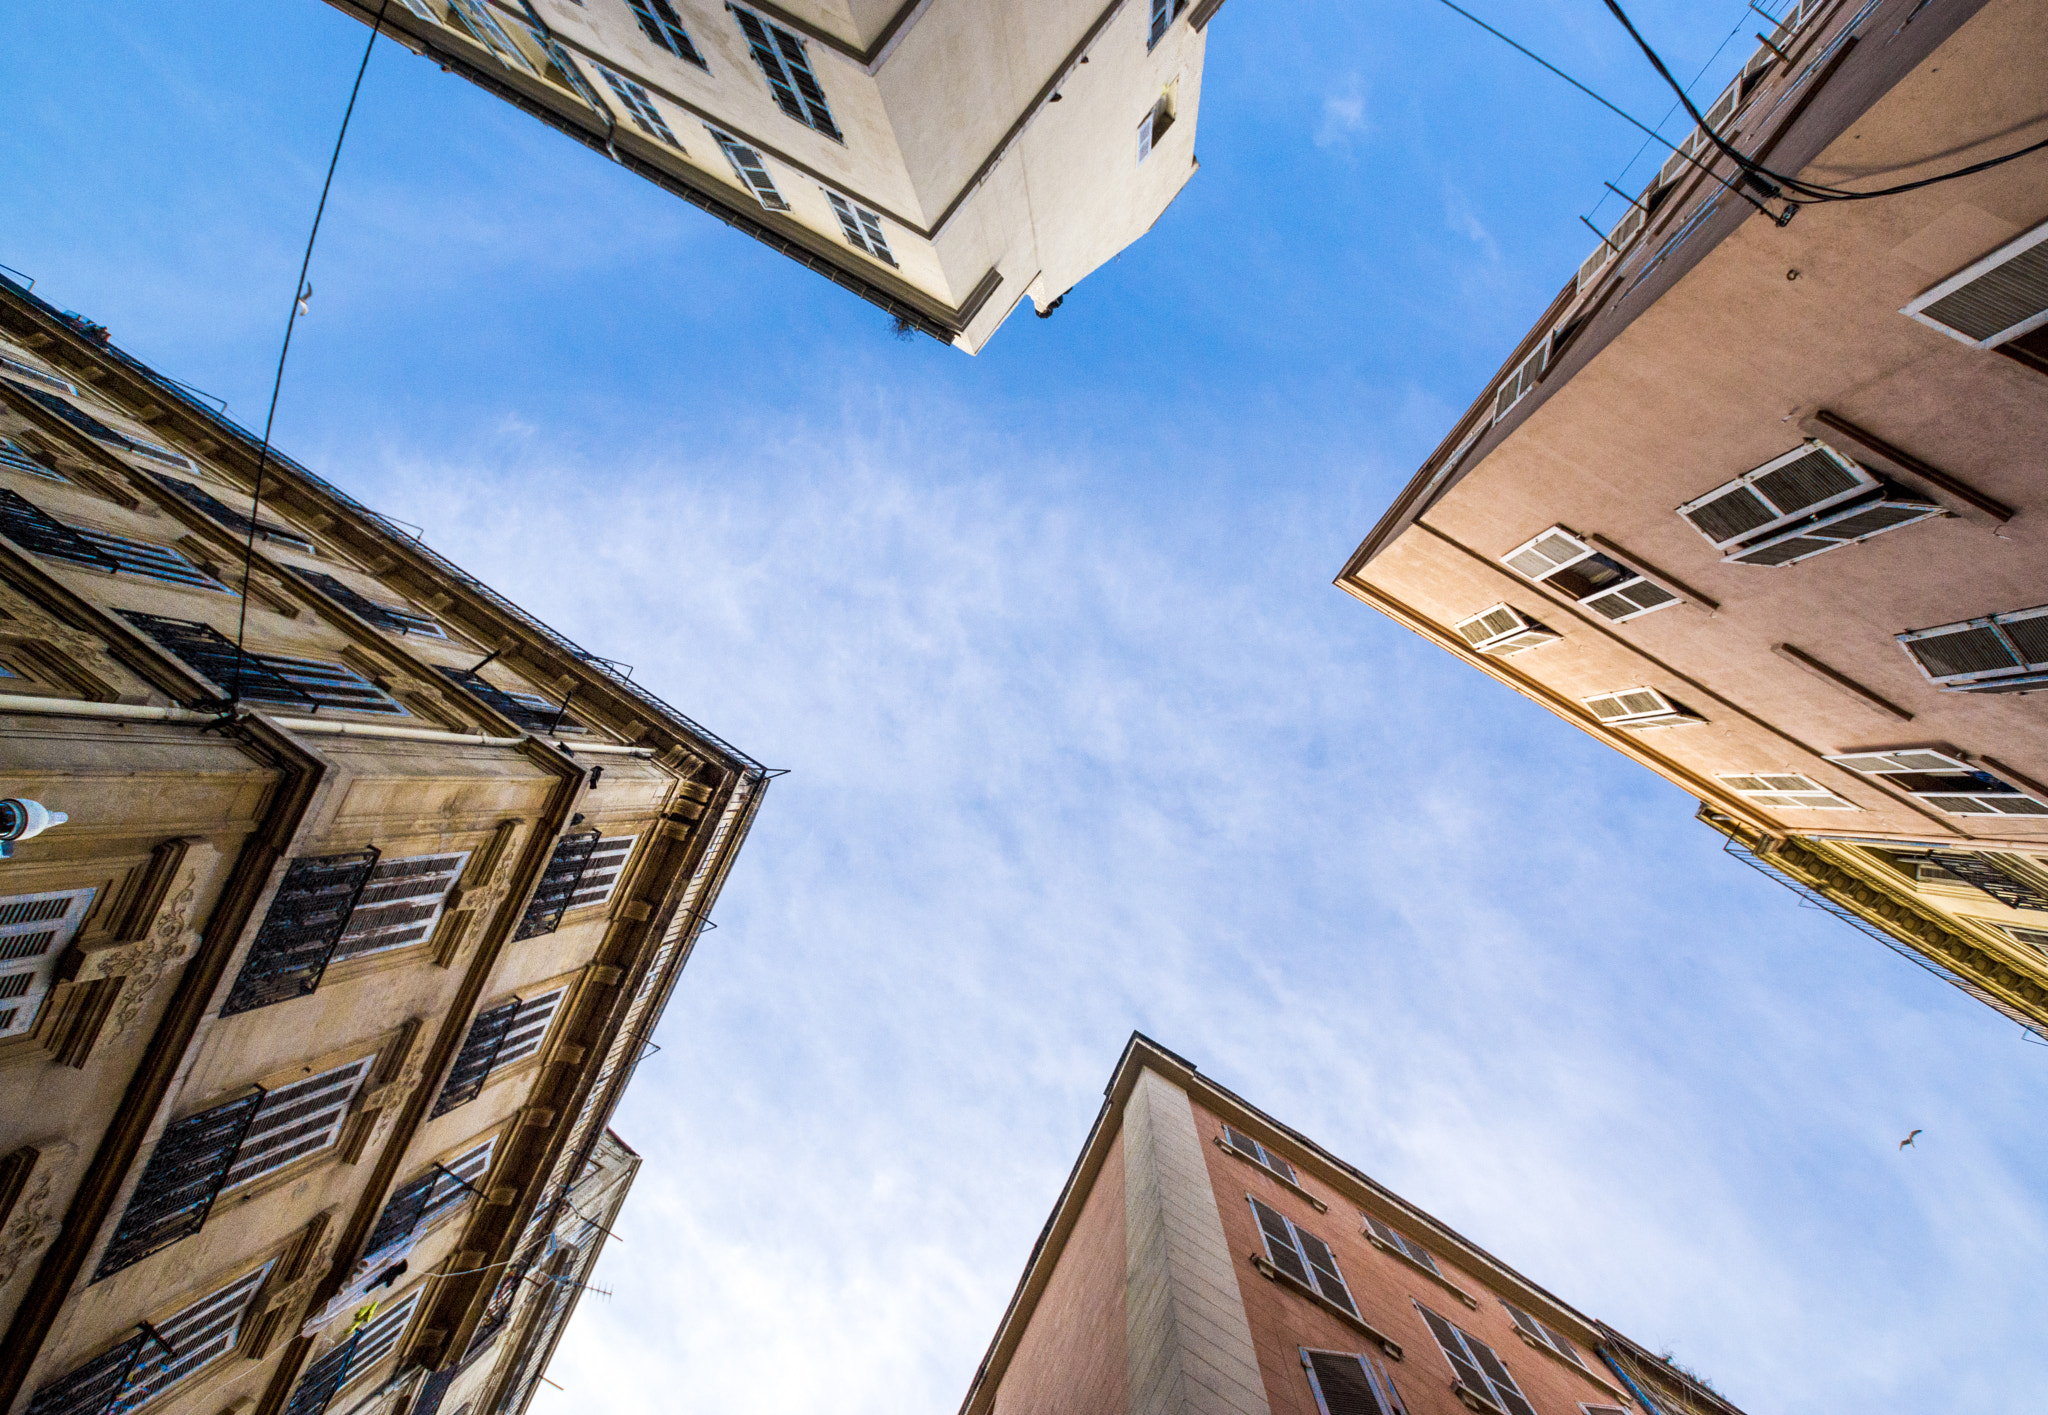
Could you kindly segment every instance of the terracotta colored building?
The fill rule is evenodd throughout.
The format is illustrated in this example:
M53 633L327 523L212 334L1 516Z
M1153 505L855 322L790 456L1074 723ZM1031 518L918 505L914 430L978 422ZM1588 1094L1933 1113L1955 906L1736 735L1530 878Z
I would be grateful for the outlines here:
M596 1255L581 1218L623 1198L631 1167L604 1131L763 798L764 768L307 469L272 450L252 508L260 449L251 435L113 345L104 332L0 280L0 797L41 802L69 819L11 843L0 885L0 1410L38 1415L427 1415L464 1374L493 1401L525 1391L567 1308L549 1305Z
M906 328L976 352L1028 295L1045 315L1075 283L1146 233L1197 169L1193 145L1208 25L1219 0L763 0L328 0L367 25L379 14L394 39L885 310Z
M1808 0L1791 6L1704 118L1623 213L1341 571L1339 586L1684 789L1732 852L2033 1029L2048 1032L2048 485L2048 150L1874 200L1791 204L1744 177L1719 145L1802 181L1871 192L2009 156L2048 137L2048 9L2030 0Z
M1356 1169L1197 1072L1193 1065L1135 1034L1112 1077L1103 1106L961 1409L961 1415L1514 1415L1740 1415L1701 1382L1577 1310Z

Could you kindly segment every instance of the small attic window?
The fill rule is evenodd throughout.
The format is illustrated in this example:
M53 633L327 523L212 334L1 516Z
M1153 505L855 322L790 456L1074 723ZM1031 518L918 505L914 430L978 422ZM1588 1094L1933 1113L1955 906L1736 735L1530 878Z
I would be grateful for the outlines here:
M1138 129L1138 163L1143 163L1174 122L1174 93L1172 88L1167 88L1141 122Z

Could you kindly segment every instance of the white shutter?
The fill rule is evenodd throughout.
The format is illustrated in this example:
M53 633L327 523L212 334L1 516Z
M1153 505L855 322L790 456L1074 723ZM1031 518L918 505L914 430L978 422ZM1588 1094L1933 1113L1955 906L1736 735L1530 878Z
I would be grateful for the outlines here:
M1761 805L1786 809L1827 810L1859 810L1856 806L1803 775L1786 772L1755 774L1717 774L1718 778L1732 791Z
M1896 635L1898 641L1932 683L1949 691L1980 692L2025 692L2048 686L2048 605Z
M1953 338L1985 350L2048 324L2048 223L2026 233L1926 291L1903 308L1900 312Z
M1505 564L1531 580L1541 580L1565 566L1592 555L1592 548L1560 527L1552 527L1501 558Z
M1611 557L1599 552L1559 525L1544 532L1502 557L1503 563L1528 578L1549 585L1612 622L1623 622L1681 602L1679 596Z
M1933 750L1912 749L1827 757L1829 761L1865 775L1882 777L1887 783L1949 814L2048 816L2048 804L1978 768Z
M374 1054L266 1092L246 1131L222 1187L233 1187L274 1171L335 1144L356 1095L376 1061Z
M1496 422L1524 397L1535 389L1547 364L1550 342L1546 336L1535 349L1503 382L1497 389L1494 414Z
M56 970L65 950L89 913L96 891L94 887L0 897L0 1038L26 1034L33 1026L42 1003L54 983Z
M1148 111L1138 127L1138 161L1141 165L1149 157L1153 144L1156 110Z
M1623 690L1582 700L1584 704L1603 724L1643 729L1704 721L1699 716L1671 701L1655 689L1642 687Z
M600 837L590 855L567 906L572 909L605 903L611 898L621 880L638 837L634 836Z
M492 1069L493 1074L540 1051L556 1013L566 994L566 987L557 989L522 1003L498 1050Z
M1677 513L1719 550L1750 543L1802 519L1875 491L1881 483L1861 466L1818 440L1810 440L1677 509Z
M1558 640L1561 636L1505 604L1498 604L1455 625L1453 630L1478 652L1503 657Z
M380 859L366 882L331 961L399 948L428 940L469 857L467 850L449 854Z
M1831 550L1839 549L1918 522L1946 516L1948 511L1937 503L1893 491L1874 501L1864 501L1725 556L1723 562L1778 567L1793 564Z
M111 1412L133 1412L202 1367L233 1350L251 1302L276 1263L272 1259L154 1326L163 1343L147 1342L115 1401L107 1409Z

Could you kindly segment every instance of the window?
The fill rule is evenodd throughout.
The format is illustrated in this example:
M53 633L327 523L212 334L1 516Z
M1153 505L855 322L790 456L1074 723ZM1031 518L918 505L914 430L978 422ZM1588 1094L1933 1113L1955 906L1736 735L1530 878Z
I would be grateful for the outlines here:
M1171 93L1158 100L1140 123L1138 131L1138 161L1141 165L1149 156L1153 148L1175 121Z
M1949 814L2048 816L2048 804L1969 764L1937 751L1913 749L1827 757L1828 761L1879 780Z
M423 1288L416 1286L403 1298L378 1312L366 1325L351 1334L304 1370L283 1415L321 1415L339 1391L364 1375L394 1351L416 1308Z
M1766 774L1716 774L1727 788L1759 805L1777 808L1823 810L1855 810L1859 808L1801 774L1782 772Z
M539 1051L567 989L559 988L531 1000L513 998L476 1016L431 1112L436 1118L477 1098L491 1075Z
M2048 605L1897 635L1898 641L1932 683L1946 691L1983 693L2029 692L2048 687Z
M527 31L536 49L546 56L548 68L544 76L573 92L595 111L604 112L603 105L588 84L565 47L529 23Z
M1503 657L1558 640L1561 636L1506 604L1498 604L1455 625L1454 629L1476 652Z
M394 1192L385 1205L364 1247L364 1258L358 1262L358 1277L365 1275L366 1266L405 1243L414 1233L463 1205L488 1172L496 1141L495 1135L444 1165L437 1164Z
M1999 925L2003 932L2017 942L2048 958L2048 930L2029 928L2012 925ZM2048 900L2032 907L2048 908Z
M1299 1185L1298 1177L1291 1164L1234 1128L1226 1125L1223 1132L1223 1138L1228 1146L1242 1155L1279 1175L1291 1184Z
M31 1030L43 1000L55 980L55 972L65 950L89 913L97 889L89 887L0 897L0 1038L22 1035Z
M1188 0L1150 0L1150 12L1147 33L1147 45L1148 51L1156 45L1170 27L1172 22L1186 7Z
M488 0L449 0L452 16L483 45L498 55L503 62L532 72L532 64L500 25L490 10Z
M715 128L709 131L740 179L753 193L764 208L779 211L788 211L787 203L777 190L760 151Z
M443 666L439 670L444 676L519 726L531 731L551 733L584 731L583 727L565 713L565 705L558 705L538 695L501 689L483 679L475 670L464 670Z
M238 655L235 644L206 624L128 610L117 611L159 645L225 694L239 682L240 696L248 700L300 708L313 713L323 707L390 715L410 716L405 708L356 672L343 664L248 651Z
M647 135L681 150L681 145L654 104L651 96L643 86L593 59L592 63L637 126Z
M685 30L678 15L668 0L627 0L635 14L642 30L653 43L675 56L704 69L709 68Z
M97 1282L200 1230L223 1184L241 1141L265 1095L260 1089L169 1125L155 1145L93 1276Z
M321 572L294 568L297 574L354 614L377 627L401 634L418 634L445 639L446 633L435 619L406 607L372 599L331 575Z
M1406 1415L1385 1364L1359 1354L1314 1350L1304 1347L1299 1350L1320 1415Z
M379 864L376 850L321 857L302 857L292 860L268 909L220 1012L226 1017L313 993L341 944L357 899L361 896Z
M638 836L602 837L594 847L578 881L569 897L567 908L574 909L606 903L615 892Z
M825 194L839 221L846 239L849 243L891 266L897 265L882 229L880 215L828 189Z
M1724 555L1722 562L1782 567L1913 523L1947 514L1940 505L1898 489L1819 440L1810 440L1676 510Z
M76 395L79 391L74 384L30 363L0 354L0 369L6 370L8 374L26 378L69 395Z
M236 510L220 500L198 484L155 472L153 479L172 493L218 522L247 534L252 528L265 539L287 545L308 554L313 554L316 548L310 539L285 527Z
M109 1415L129 1415L197 1370L233 1350L255 1295L274 1266L274 1260L242 1276L154 1327L161 1341L146 1341L136 1362L115 1398L105 1407Z
M1417 1302L1417 1306L1453 1371L1461 1398L1469 1394L1506 1415L1535 1415L1535 1411L1519 1389L1506 1367L1490 1347Z
M1502 1304L1513 1320L1519 1333L1527 1340L1554 1353L1582 1370L1586 1369L1584 1361L1569 1340L1521 1308L1502 1300Z
M1363 1215L1369 1237L1378 1244L1406 1258L1438 1276L1443 1276L1433 1257L1428 1251L1382 1221L1371 1215Z
M2048 324L2048 223L2026 233L1931 288L1904 307L1900 312L1953 338L1982 349L1992 348Z
M269 1174L331 1146L337 1141L353 1101L377 1060L374 1053L266 1092L238 1148L222 1187L231 1188Z
M1682 602L1679 597L1636 571L1599 552L1561 527L1554 527L1502 557L1504 563L1527 578L1552 587L1610 621L1623 622Z
M90 437L154 461L187 470L191 468L189 460L159 445L120 432L63 398L8 378L1 379L57 417Z
M152 579L223 592L231 592L170 548L63 523L11 490L0 488L0 532L35 555L87 565L110 573L126 572Z
M1669 699L1655 689L1643 687L1623 690L1582 700L1587 709L1604 725L1624 727L1633 730L1645 730L1700 722L1704 719Z
M1248 1195L1272 1267L1286 1277L1355 1317L1357 1309L1339 1270L1333 1253L1323 1241L1295 1225L1277 1210Z
M8 437L0 436L0 466L27 473L49 480L68 484L69 479L60 474L55 468L22 444Z
M1550 340L1546 337L1503 382L1496 391L1494 418L1496 422L1525 397L1535 390L1547 366L1550 344Z
M469 851L378 860L357 897L330 961L383 952L423 942L430 938L450 895L469 858Z
M581 887L583 875L598 845L600 832L592 830L586 833L566 835L559 840L514 937L515 941L547 934L555 930Z
M749 43L750 49L779 106L785 113L835 141L844 141L831 115L824 92L810 66L803 42L798 36L737 6L729 6Z

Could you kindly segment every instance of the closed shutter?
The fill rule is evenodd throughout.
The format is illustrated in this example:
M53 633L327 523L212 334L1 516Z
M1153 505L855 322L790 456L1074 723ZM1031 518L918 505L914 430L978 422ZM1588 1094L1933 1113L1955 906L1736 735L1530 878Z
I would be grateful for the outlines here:
M1370 1233L1382 1242L1440 1277L1441 1273L1432 1255L1428 1251L1382 1221L1370 1215L1365 1215L1364 1219Z
M785 211L789 208L766 167L765 160L758 150L717 129L708 129L741 180L750 189L763 207L770 210Z
M372 1368L389 1356L396 1347L418 1304L421 1289L415 1288L412 1292L378 1312L362 1330L346 1375L341 1383L345 1386L369 1373Z
M10 357L0 355L0 367L13 374L28 378L43 385L74 396L79 392L76 385L43 369Z
M1794 773L1771 773L1767 774L1716 774L1727 788L1761 805L1778 808L1818 810L1857 810L1853 804L1802 775Z
M49 515L27 499L12 490L0 488L0 533L32 554L88 565L111 573L119 568L114 560L77 530Z
M779 106L791 117L837 141L842 136L832 118L826 98L810 66L802 41L787 30L766 22L745 9L729 6L747 39L752 54Z
M313 993L350 925L354 908L378 862L377 851L368 849L341 855L296 858L287 869L220 1013L226 1017Z
M97 1282L200 1230L224 1184L239 1147L265 1096L259 1090L167 1126L148 1160L92 1279Z
M219 523L246 533L254 531L268 540L278 541L309 553L314 551L314 544L305 537L282 526L233 509L196 483L160 473L152 473L151 478L166 489Z
M1947 875L1971 885L2010 908L2048 912L2048 892L2015 870L2011 870L1980 854L1964 852L1931 851L1924 854L1898 856L1902 864L1932 864Z
M430 1374L422 1385L419 1395L408 1410L406 1415L438 1415L449 1390L462 1373L463 1366L456 1364ZM466 1415L470 1407L466 1405L457 1410L456 1415Z
M372 1260L409 1238L418 1227L425 1213L430 1197L442 1178L438 1170L431 1170L394 1191L384 1206L363 1250L365 1261Z
M497 1139L495 1135L434 1170L434 1184L426 1203L421 1222L430 1224L474 1197L489 1171Z
M283 1415L322 1415L347 1376L354 1354L363 1333L355 1330L320 1358L309 1365L302 1374Z
M652 42L679 58L703 68L707 66L683 26L679 16L668 0L628 0L643 31Z
M131 446L131 439L66 400L39 389L29 387L11 378L4 381L57 417L91 438L123 448Z
M515 941L554 932L581 885L583 875L600 841L599 832L593 829L589 832L563 836L558 842L514 936Z
M147 1332L138 1331L112 1349L38 1389L28 1406L26 1415L103 1415L126 1383L144 1348L152 1339Z
M0 466L27 473L58 483L69 484L70 479L57 472L53 465L48 464L20 443L0 435Z
M159 1324L155 1329L162 1342L147 1342L123 1387L107 1409L108 1415L129 1415L196 1371L233 1350L252 1301L275 1265L274 1261L245 1274Z
M1395 1415L1397 1408L1382 1398L1382 1386L1363 1355L1303 1349L1302 1358L1322 1415Z
M491 684L474 671L440 666L439 671L447 678L527 731L552 732L559 730L580 730L580 725L556 705L536 695L505 690Z
M2048 323L2048 223L2026 233L1935 286L1905 306L1901 312L1956 339L1983 348L1992 348Z
M1520 1391L1507 1369L1490 1346L1466 1333L1462 1334L1474 1360L1486 1376L1494 1399L1510 1415L1535 1415L1534 1409Z
M446 633L435 619L404 607L372 599L331 575L294 566L293 573L320 589L327 596L370 624L403 635L416 634L445 639Z
M98 890L92 886L77 889L31 893L0 898L0 1038L23 1035L32 1029L41 1005L53 983L64 952L84 922Z
M1584 1362L1570 1341L1524 1310L1503 1300L1502 1305L1508 1312L1519 1330L1529 1337L1539 1342L1563 1358L1584 1369Z
M115 572L131 574L158 581L232 594L226 586L200 570L177 551L169 547L79 526L76 533L111 563Z
M434 1106L432 1116L437 1117L474 1099L480 1092L497 1058L498 1052L520 1011L520 1000L516 998L480 1014L474 1019Z
M225 1188L246 1183L334 1145L355 1098L377 1059L372 1054L267 1092L243 1138L225 1182Z
M1291 1164L1233 1127L1225 1126L1225 1138L1234 1149L1285 1178L1290 1183L1298 1183L1298 1178Z
M1173 16L1173 0L1151 0L1147 44L1148 49L1156 45L1168 30Z
M1497 389L1493 421L1498 422L1511 408L1536 388L1547 364L1549 341L1547 336L1538 346Z
M1284 1216L1254 1197L1250 1201L1263 1237L1268 1259L1276 1269L1313 1290L1314 1286L1306 1263L1295 1244L1292 1227Z
M562 1001L566 995L566 988L558 988L538 997L522 1002L507 1031L493 1063L492 1071L513 1065L540 1050Z
M1334 1253L1321 1239L1297 1227L1295 1231L1302 1252L1307 1259L1316 1288L1325 1298L1355 1316L1357 1309L1339 1270Z
M466 851L449 854L379 859L363 887L333 955L336 960L427 942L470 855Z

